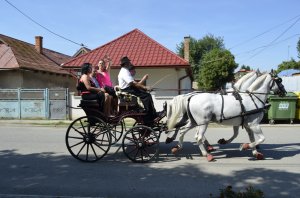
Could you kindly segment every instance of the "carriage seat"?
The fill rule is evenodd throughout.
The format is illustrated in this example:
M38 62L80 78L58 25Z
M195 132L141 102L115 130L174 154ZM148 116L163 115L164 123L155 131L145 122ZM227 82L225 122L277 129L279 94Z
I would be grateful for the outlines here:
M119 100L119 107L126 106L126 110L128 110L128 106L130 106L134 109L135 108L144 108L144 107L139 97L136 96L127 92L123 92L120 88L120 87L116 85L114 88L116 94Z

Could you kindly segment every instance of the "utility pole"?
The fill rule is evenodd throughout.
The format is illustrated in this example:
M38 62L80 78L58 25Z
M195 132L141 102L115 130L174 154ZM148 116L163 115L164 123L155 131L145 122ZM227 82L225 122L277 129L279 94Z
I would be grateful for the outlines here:
M288 45L288 52L287 61L289 61L289 51L290 45Z

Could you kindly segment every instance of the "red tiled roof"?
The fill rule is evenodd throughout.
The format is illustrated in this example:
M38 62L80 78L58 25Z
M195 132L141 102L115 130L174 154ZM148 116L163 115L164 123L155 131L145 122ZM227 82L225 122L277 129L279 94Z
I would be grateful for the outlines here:
M73 68L80 67L84 62L88 62L94 65L97 65L100 59L107 55L111 58L113 63L112 68L120 67L120 59L124 56L128 56L132 63L137 67L172 67L191 68L188 62L149 37L139 30L134 28L134 30L110 42L91 51L87 53L77 57L63 64L63 68Z
M12 38L4 35L0 34L0 68L5 69L26 69L31 70L44 71L52 73L63 74L70 74L60 66L61 63L67 61L72 57L44 48L43 49L43 55L37 52L34 45Z

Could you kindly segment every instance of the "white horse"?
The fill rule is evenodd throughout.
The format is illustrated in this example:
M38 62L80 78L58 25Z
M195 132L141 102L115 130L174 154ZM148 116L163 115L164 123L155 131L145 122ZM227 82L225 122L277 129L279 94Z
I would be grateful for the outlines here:
M262 143L265 139L259 124L263 117L266 99L271 90L277 91L281 94L286 94L285 89L281 83L281 79L274 78L269 74L264 74L256 79L247 90L248 93L241 93L240 95L243 100L239 101L232 95L226 95L207 93L203 93L192 96L187 103L183 100L173 101L172 109L168 113L168 130L178 127L182 124L175 122L182 111L187 111L189 120L180 136L178 148L172 149L173 153L182 148L183 139L186 132L195 127L198 126L198 131L196 135L196 140L199 146L203 156L206 156L208 161L212 161L214 157L210 154L208 154L206 148L204 147L203 140L208 124L212 121L226 125L238 126L240 125L244 126L248 134L254 133L258 136L258 140L252 142L249 136L251 143L241 144L241 150L245 150L251 148L254 156L258 159L263 159L263 154L256 151L256 146Z
M248 87L249 89L249 87L260 74L260 72L258 71L252 71L242 77L234 84L232 89L228 90L229 94L231 92L245 92ZM192 93L181 95L176 96L169 104L169 105L168 109L172 109L172 104L175 103L179 103L176 101L183 101L183 105L187 104L189 98L194 95L199 94L199 92L192 92ZM218 141L219 144L226 144L230 143L237 137L239 130L239 126L233 126L233 132L234 130L233 136L226 140L223 138ZM178 123L187 123L188 119L187 113L185 108L182 108L182 112L181 119ZM173 141L176 137L180 129L180 127L175 128L175 132L172 136L167 138L166 143L169 143ZM207 147L208 151L213 151L214 149L209 143L206 139L204 141Z

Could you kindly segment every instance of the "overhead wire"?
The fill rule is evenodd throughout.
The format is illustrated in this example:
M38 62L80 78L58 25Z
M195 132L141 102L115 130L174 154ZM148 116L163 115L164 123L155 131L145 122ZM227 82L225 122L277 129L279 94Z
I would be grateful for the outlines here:
M240 53L235 55L236 56L240 56L242 54L248 54L253 52L259 49L267 47L273 46L288 40L294 37L299 36L300 36L299 32L298 34L295 34L284 39L272 44L260 46L261 47L254 48L254 49L243 52Z
M239 43L229 48L229 50L230 50L237 47L247 43L267 33L283 25L285 25L285 24L290 22L291 21L292 21L297 18L300 17L300 14L292 18L287 20L288 21L283 22L280 24L274 26L263 32L259 34L254 36L255 37L250 38L245 41Z
M274 41L275 42L281 37L290 29L300 20L300 17L298 17L298 19L287 28L279 35L268 44L261 50L253 55L249 58L244 61L249 60L261 53L269 47L273 45Z
M34 23L51 33L54 34L54 35L59 37L74 44L78 45L82 47L87 47L87 46L81 43L81 44L65 37L57 33L56 33L48 28L42 25L26 14L14 5L7 0L3 0L6 2L20 13Z

